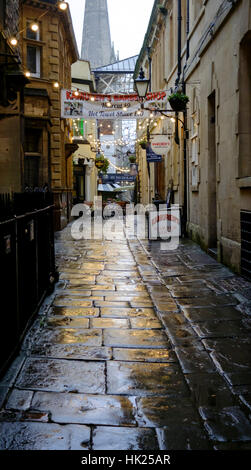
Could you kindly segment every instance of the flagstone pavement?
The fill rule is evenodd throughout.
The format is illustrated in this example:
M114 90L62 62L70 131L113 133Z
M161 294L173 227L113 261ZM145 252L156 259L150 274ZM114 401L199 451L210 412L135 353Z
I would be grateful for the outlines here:
M240 450L251 449L251 425L250 421L251 395L251 294L250 283L215 261L192 242L183 240L176 251L160 251L160 243L134 239L79 241L73 240L68 227L56 235L56 255L60 278L52 295L46 299L33 325L24 340L20 353L0 383L0 449L31 450L117 450Z

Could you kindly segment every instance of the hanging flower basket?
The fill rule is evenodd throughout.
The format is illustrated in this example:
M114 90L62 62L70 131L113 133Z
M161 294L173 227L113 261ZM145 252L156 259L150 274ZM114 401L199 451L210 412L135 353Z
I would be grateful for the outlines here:
M106 174L110 164L108 159L107 159L102 155L97 157L96 156L95 164L99 171L102 171L102 173Z
M133 156L129 156L129 160L131 163L135 163L136 161L136 157L132 155Z
M140 145L142 149L146 149L147 147L147 141L145 140L143 140L139 142L139 146Z
M182 93L174 93L168 97L168 100L172 109L175 111L184 111L186 107L186 105L189 100L188 96Z

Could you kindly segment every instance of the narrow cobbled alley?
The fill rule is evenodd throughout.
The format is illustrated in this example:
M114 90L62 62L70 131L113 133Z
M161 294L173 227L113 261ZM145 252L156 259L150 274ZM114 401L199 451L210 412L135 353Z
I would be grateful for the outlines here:
M249 420L251 388L251 357L250 284L208 256L196 245L189 241L183 241L175 252L160 251L160 243L132 239L128 240L80 241L72 240L69 226L56 237L56 255L60 278L53 294L44 303L22 346L21 351L0 384L1 402L0 449L33 450L166 450L238 450L251 449L251 424Z

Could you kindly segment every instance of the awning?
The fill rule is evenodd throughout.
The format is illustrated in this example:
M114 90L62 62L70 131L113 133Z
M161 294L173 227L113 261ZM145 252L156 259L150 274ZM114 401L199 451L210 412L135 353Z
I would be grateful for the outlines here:
M98 191L107 192L114 192L114 188L109 184L99 184L98 187Z

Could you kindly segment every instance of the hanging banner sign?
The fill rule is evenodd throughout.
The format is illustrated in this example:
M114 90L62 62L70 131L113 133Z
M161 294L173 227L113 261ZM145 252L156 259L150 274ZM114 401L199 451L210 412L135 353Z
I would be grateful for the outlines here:
M151 146L151 144L148 144L146 149L146 153L147 161L148 163L155 162L161 162L162 160L162 155L158 154L156 154L153 150Z
M103 184L114 183L124 182L125 181L130 182L134 182L136 177L135 175L127 174L109 173L107 174L102 174L101 176L102 182Z
M150 111L141 108L141 103L137 94L121 95L92 94L85 92L76 92L69 90L61 90L61 118L104 119L112 120L113 119L120 120L141 119L149 117ZM147 106L153 104L156 110L156 104L161 105L167 101L167 92L164 91L147 93L146 100Z
M169 137L164 135L155 135L157 136L152 135L151 146L153 150L154 151L155 151L159 154L163 155L167 153L170 150L171 146L171 141Z

